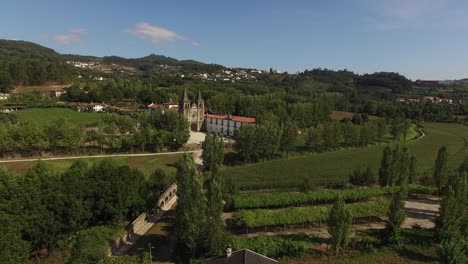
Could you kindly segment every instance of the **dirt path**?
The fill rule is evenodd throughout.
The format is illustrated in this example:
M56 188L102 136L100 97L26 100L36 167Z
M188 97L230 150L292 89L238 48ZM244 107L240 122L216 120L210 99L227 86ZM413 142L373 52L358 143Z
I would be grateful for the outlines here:
M405 210L407 217L403 224L403 228L411 228L414 226L419 226L425 228L434 228L436 219L439 214L439 210L441 201L440 198L434 197L428 197L426 198L411 198L406 201L405 206Z

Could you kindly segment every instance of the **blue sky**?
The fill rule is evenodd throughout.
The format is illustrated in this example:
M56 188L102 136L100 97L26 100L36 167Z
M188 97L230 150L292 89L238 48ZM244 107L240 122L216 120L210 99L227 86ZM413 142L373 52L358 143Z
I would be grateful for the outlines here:
M33 0L2 1L0 12L0 38L28 40L50 47L61 53L103 56L112 55L127 57L141 57L153 53L183 59L190 59L236 67L272 68L290 72L295 72L318 67L351 70L361 74L379 71L397 71L412 79L443 79L468 78L468 0L368 0L250 1L239 0L235 1L102 1L96 0L66 1Z

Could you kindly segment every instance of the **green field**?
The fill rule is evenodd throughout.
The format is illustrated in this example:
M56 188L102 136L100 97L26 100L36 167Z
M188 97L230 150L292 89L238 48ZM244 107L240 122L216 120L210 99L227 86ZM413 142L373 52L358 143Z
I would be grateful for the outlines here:
M75 124L79 124L86 125L94 124L100 122L106 114L101 113L97 113L79 112L66 108L36 108L32 109L21 110L16 112L13 114L18 117L18 120L22 121L26 121L42 125L48 124L49 122L63 118Z
M270 161L242 166L227 167L223 168L222 173L225 177L230 178L239 185L240 189L285 188L300 187L307 179L316 184L342 183L347 182L349 173L357 167L362 166L370 167L377 174L384 146L375 145L364 148L350 148L329 152L309 154L283 159ZM422 138L403 142L418 159L418 169L423 173L428 174L432 169L433 164L440 146L447 145L450 155L448 164L450 169L456 168L468 154L468 127L458 124L432 123L423 123L424 130L427 135Z
M127 157L115 157L111 158L121 164L126 164L133 168L139 169L140 170L147 175L153 172L157 168L161 168L169 174L175 174L176 170L175 165L181 156L181 154L176 154L172 155L147 156ZM17 174L22 175L30 168L34 165L38 163L38 161L29 161L25 162L15 162L1 163L0 166L4 167L8 170ZM62 172L69 168L76 159L69 160L60 160L44 161L51 169L58 172ZM92 164L105 158L88 158L84 160L91 164Z

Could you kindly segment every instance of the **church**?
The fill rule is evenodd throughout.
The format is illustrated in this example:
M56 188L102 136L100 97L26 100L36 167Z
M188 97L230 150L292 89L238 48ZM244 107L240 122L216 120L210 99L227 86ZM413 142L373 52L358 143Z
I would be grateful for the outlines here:
M184 94L179 107L179 111L187 120L189 124L189 130L198 132L202 130L203 124L205 117L205 108L204 101L202 98L201 93L199 90L197 101L192 103L188 98L186 88Z
M256 124L256 119L254 118L226 115L205 114L205 105L200 90L198 93L197 101L192 103L188 98L186 89L184 91L183 97L180 103L179 110L180 114L186 118L189 124L189 130L198 132L203 131L223 134L225 136L233 137L238 129L242 126Z

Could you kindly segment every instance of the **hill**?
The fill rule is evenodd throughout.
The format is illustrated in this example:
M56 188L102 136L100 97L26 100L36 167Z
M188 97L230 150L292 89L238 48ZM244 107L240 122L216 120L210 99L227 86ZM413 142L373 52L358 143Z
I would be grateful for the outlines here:
M23 85L40 85L49 82L65 83L72 78L72 67L66 64L61 55L53 50L31 42L11 40L0 40L0 92L9 92L14 86Z

